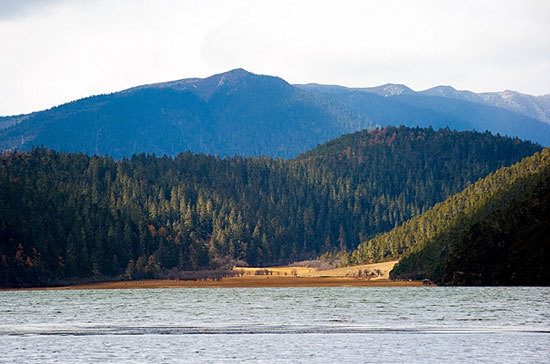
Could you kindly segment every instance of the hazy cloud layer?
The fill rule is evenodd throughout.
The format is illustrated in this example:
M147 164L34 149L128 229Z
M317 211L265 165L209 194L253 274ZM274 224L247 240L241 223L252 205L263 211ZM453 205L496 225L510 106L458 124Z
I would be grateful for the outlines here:
M58 4L70 1L70 0L0 0L0 21L4 20L9 19L17 18L26 16L34 12L40 12L50 7L55 6ZM85 0L72 0L73 1L87 1Z
M550 2L517 0L459 1L420 0L358 1L263 1L241 0L228 1L174 0L45 0L11 1L0 0L0 70L0 116L41 109L92 94L115 91L138 84L207 75L239 67L258 73L278 75L293 83L317 82L355 86L372 86L388 82L404 83L415 89L423 89L442 84L475 91L494 91L509 89L535 94L550 94Z
M35 7L40 6L45 2L49 3L54 1L28 0L29 1L13 0L0 0L0 20L4 18L9 18L17 16L23 15L27 12Z

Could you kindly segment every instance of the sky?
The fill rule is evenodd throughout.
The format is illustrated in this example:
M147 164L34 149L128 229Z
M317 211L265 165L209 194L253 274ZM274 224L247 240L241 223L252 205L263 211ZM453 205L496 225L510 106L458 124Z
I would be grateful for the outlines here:
M265 1L255 0L0 0L0 115L12 115L41 110L90 95L114 92L137 85L193 77L203 77L237 68L243 68L254 73L278 76L291 83L318 83L362 87L376 86L387 83L403 83L417 91L440 85L447 85L476 92L512 90L535 95L550 94L550 1L546 0L388 0L359 1L285 0Z

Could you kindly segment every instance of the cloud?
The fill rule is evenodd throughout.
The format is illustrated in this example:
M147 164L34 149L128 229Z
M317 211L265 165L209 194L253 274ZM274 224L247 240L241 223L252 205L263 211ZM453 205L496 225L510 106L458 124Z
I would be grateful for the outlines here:
M0 21L13 20L31 15L35 13L46 11L61 5L68 3L83 3L87 2L91 3L97 0L0 0Z
M0 20L5 19L12 19L17 17L24 16L34 11L50 6L54 5L61 1L67 1L65 0L0 0Z
M357 86L371 86L388 82L406 83L413 88L422 89L444 83L480 91L495 91L500 89L521 87L523 92L548 93L547 85L538 75L522 79L526 74L525 69L549 69L550 51L550 23L546 22L547 15L541 15L549 6L540 1L447 1L425 0L412 2L391 0L382 2L350 1L339 3L320 1L302 1L292 4L282 0L277 2L252 6L210 30L201 43L201 56L205 63L217 67L245 67L257 72L279 75L291 82L315 82L343 84Z
M115 91L141 84L191 77L202 77L240 67L256 73L276 75L292 83L318 82L354 86L373 86L387 82L404 83L416 90L443 84L474 91L494 91L509 89L535 94L550 93L550 1L544 0L413 0L349 0L342 2L318 0L265 0L44 0L0 0L0 48L4 56L0 58L0 115L33 111L94 94Z

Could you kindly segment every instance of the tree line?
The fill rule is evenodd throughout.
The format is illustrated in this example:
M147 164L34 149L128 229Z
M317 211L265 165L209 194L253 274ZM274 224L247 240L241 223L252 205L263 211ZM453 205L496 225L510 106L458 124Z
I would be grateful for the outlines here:
M550 274L548 262L550 251L548 202L550 198L550 149L548 148L509 167L504 167L433 207L422 215L413 218L399 227L361 244L353 253L350 261L354 263L403 257L391 273L392 278L403 279L419 279L428 278L442 284L477 285L548 285Z
M142 154L119 160L76 153L65 153L39 148L26 152L13 152L0 156L0 284L4 286L45 285L84 279L98 280L123 277L129 279L158 277L170 270L191 271L215 269L237 259L251 266L265 266L312 258L328 252L353 250L362 242L399 225L498 168L515 162L541 149L538 145L484 133L399 127L390 127L351 134L325 144L292 160L266 158L223 158L185 152L173 158ZM384 259L385 254L371 259Z

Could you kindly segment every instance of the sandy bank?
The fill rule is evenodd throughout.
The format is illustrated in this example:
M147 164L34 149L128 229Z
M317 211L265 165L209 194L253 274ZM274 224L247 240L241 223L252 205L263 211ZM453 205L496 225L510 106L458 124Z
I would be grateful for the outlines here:
M343 286L366 287L386 287L421 286L423 282L413 281L394 281L382 279L374 280L369 280L356 278L336 277L295 277L261 276L243 276L237 277L225 278L219 281L213 280L188 281L168 280L158 280L126 281L95 283L90 284L58 287L52 287L30 288L27 290L66 290L89 289L106 289L167 288L187 288L232 287L330 287Z
M236 268L234 270L241 270L245 273L240 276L224 278L220 280L207 279L194 281L174 280L151 280L107 282L57 287L28 288L30 290L65 290L88 289L117 289L154 288L198 288L221 287L331 287L342 286L365 287L393 287L422 286L422 282L416 281L390 281L389 272L397 261L389 262L318 271L314 268L296 267ZM255 271L262 271L262 275L257 275ZM365 270L371 275L366 275Z

